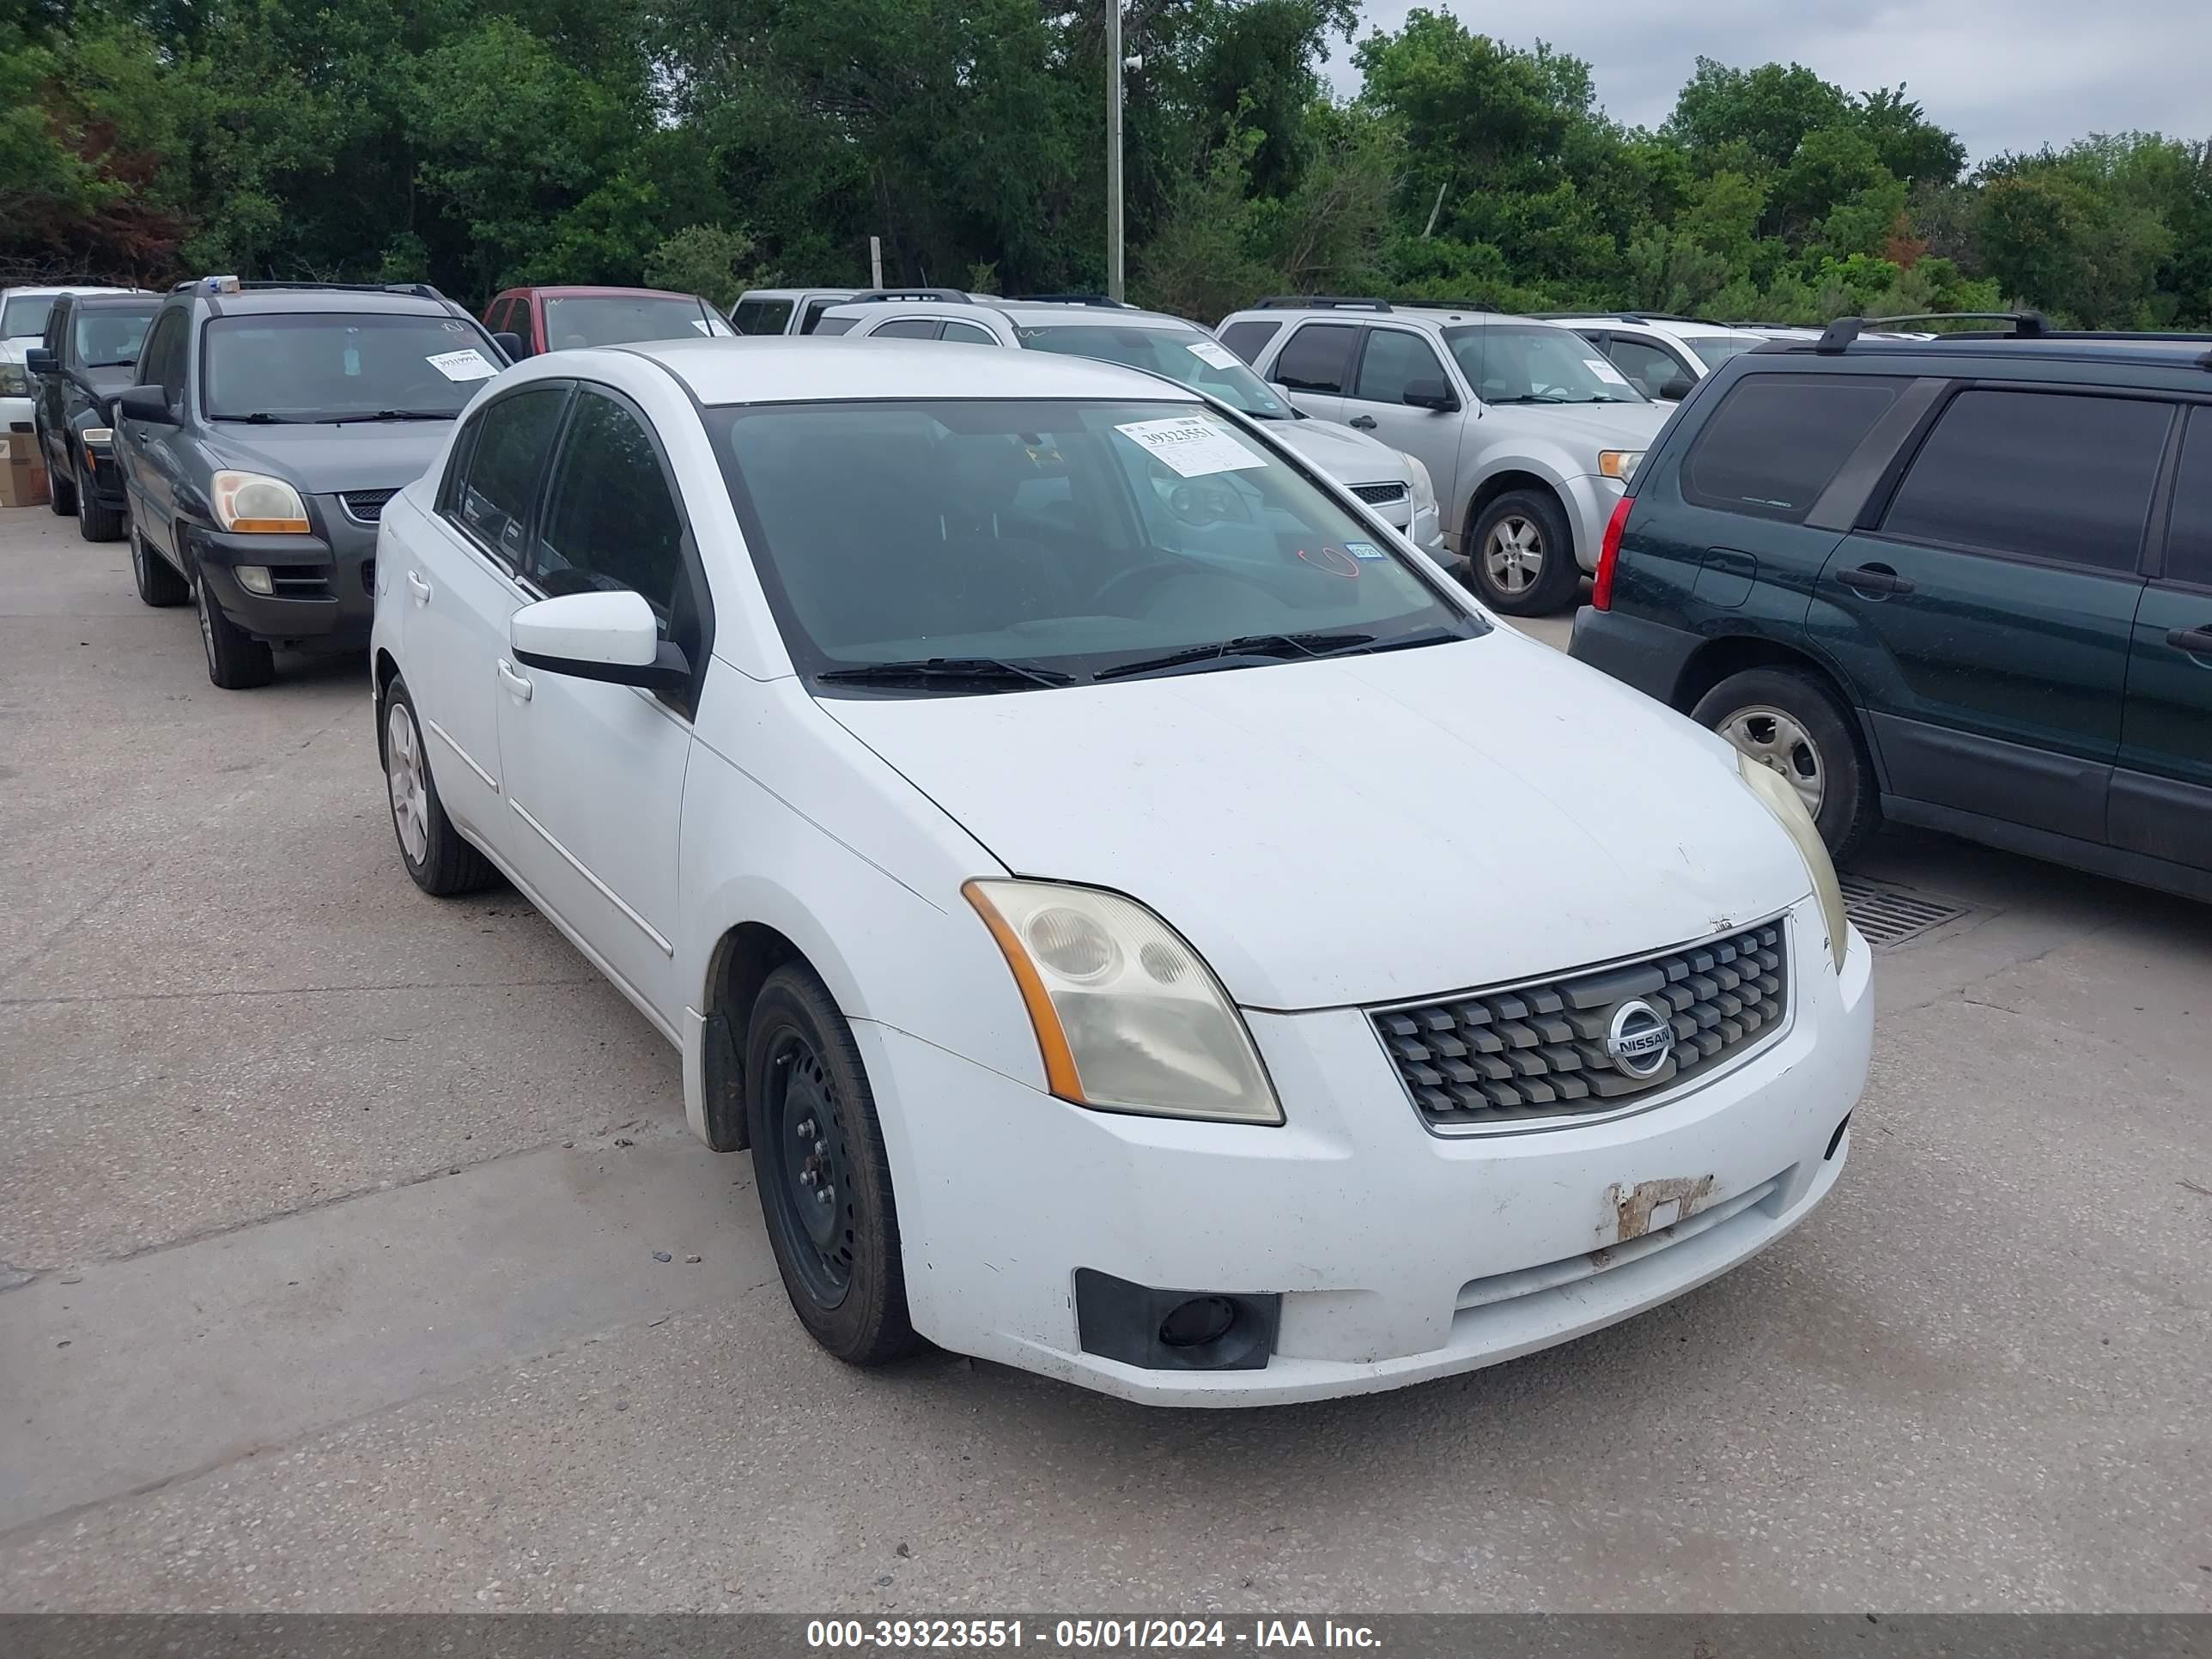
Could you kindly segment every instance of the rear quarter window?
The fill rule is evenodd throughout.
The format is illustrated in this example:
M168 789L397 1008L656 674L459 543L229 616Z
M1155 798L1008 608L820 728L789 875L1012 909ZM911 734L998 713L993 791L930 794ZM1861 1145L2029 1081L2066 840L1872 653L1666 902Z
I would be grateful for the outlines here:
M1247 363L1256 366L1263 351L1280 329L1280 323L1273 321L1244 320L1230 324L1219 332L1222 343Z
M1761 374L1747 375L1729 392L1693 441L1681 470L1681 492L1692 502L1715 509L1794 523L1802 522L1819 497L1899 394L1901 382L1854 375Z

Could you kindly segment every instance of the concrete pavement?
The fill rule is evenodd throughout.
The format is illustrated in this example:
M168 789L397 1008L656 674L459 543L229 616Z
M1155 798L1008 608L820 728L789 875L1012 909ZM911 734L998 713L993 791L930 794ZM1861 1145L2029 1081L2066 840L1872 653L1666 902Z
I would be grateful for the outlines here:
M360 663L283 658L276 686L228 695L207 684L190 613L141 607L122 556L38 508L0 514L0 1609L959 1609L2212 1608L2212 1328L2203 1270L2212 1216L2212 909L1929 837L1885 837L1863 872L1963 903L1966 915L1881 960L1875 1073L1838 1196L1783 1245L1689 1298L1571 1346L1471 1376L1373 1399L1231 1416L1154 1413L939 1353L868 1376L825 1359L799 1332L768 1255L744 1156L715 1158L684 1135L674 1054L530 907L506 890L442 905L409 884L392 849Z

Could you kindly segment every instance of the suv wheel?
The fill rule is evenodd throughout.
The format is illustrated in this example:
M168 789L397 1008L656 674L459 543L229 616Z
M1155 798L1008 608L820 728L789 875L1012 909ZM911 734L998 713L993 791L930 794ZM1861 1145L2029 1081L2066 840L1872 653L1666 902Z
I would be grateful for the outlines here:
M251 689L266 685L273 678L273 653L268 642L253 637L224 614L203 570L193 588L210 678L216 687L228 690Z
M122 509L109 507L94 500L75 477L75 470L72 466L71 496L76 501L81 538L90 543L109 543L121 538L125 532L126 515Z
M149 606L167 607L181 604L191 596L189 583L165 560L148 546L143 536L133 526L127 532L135 585L142 601Z
M1562 609L1573 599L1580 575L1565 516L1555 497L1534 490L1514 490L1498 496L1479 515L1468 539L1470 571L1479 593L1492 607L1510 615L1546 615Z
M1784 668L1757 668L1730 675L1698 700L1692 717L1727 738L1740 751L1780 773L1796 788L1834 859L1840 862L1860 847L1879 821L1879 800L1872 771L1847 712L1825 687L1808 673Z
M811 1336L836 1358L860 1366L885 1364L919 1346L908 1317L902 1261L887 1157L861 1058L846 1022L821 981L802 963L792 963L769 975L753 1006L745 1047L744 1085L755 1176L769 1237L792 1305Z
M496 872L482 852L459 835L445 812L431 771L422 735L404 681L395 679L386 692L381 742L392 822L403 861L411 878L424 892L445 897L480 890L493 882Z

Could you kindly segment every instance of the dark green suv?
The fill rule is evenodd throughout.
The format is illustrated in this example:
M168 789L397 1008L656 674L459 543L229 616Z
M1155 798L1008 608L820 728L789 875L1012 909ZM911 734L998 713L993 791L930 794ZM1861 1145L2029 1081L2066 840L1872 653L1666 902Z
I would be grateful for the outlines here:
M1817 341L1778 341L1735 357L1698 386L1642 465L1607 531L1591 605L1577 613L1571 653L1688 714L1791 779L1839 859L1886 817L2212 900L2212 337L2054 332L2033 313L2006 313L1998 327L1919 338L1862 338L1860 319L1839 319Z

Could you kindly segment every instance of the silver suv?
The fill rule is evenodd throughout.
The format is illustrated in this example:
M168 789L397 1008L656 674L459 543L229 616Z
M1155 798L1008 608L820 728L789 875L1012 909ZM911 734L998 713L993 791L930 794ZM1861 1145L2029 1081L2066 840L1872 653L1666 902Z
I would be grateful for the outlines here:
M1425 462L1438 499L1443 544L1467 559L1468 580L1495 609L1520 615L1554 612L1573 602L1580 574L1595 569L1605 528L1639 459L1668 417L1579 334L1550 322L1495 313L1472 303L1310 296L1267 299L1223 320L1220 338L1307 414L1364 429Z
M1344 425L1313 417L1275 394L1212 334L1183 319L1131 307L1098 295L1067 295L1006 298L938 289L908 291L894 298L863 298L829 310L816 329L817 334L933 339L1055 352L1115 362L1158 374L1215 397L1255 419L1274 423L1274 434L1321 471L1346 486L1379 516L1433 558L1443 559L1435 490L1422 460Z

